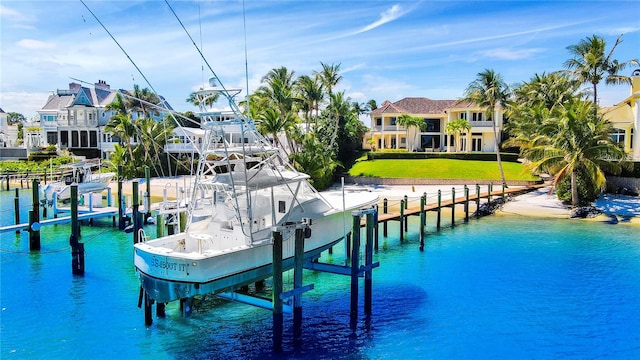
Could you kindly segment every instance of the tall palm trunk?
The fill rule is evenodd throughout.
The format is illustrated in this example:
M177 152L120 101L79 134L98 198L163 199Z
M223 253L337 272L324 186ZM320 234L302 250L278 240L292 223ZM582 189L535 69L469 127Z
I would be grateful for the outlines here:
M576 208L579 204L579 197L577 181L577 170L574 168L571 173L571 188L572 206Z
M492 120L492 124L494 135L495 144L497 160L499 168L501 178L503 186L507 187L506 181L503 169L500 152L499 135L497 129L495 117L495 106L493 110L492 108L493 113Z

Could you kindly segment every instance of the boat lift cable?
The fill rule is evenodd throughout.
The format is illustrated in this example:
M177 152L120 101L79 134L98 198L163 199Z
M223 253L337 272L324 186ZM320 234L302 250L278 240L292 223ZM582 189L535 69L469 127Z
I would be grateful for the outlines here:
M158 93L151 84L145 75L129 55L112 34L100 20L94 12L87 5L84 0L80 0L80 1L100 25L116 44L125 55L145 81L154 94L159 98L166 109L169 107L166 104L166 100L164 97L160 97ZM167 163L169 171L169 175L171 172L171 167L168 157L167 159Z

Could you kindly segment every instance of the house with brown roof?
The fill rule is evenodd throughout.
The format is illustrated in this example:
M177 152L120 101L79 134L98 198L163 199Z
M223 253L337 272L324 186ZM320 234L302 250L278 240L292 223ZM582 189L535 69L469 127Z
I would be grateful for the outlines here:
M474 104L455 100L437 100L421 97L408 97L395 102L384 101L381 106L370 113L371 121L370 131L366 133L363 139L363 149L406 149L408 144L412 147L409 151L465 151L492 152L496 150L491 119L486 117L486 110ZM470 130L460 134L460 140L456 145L455 134L448 134L445 130L449 122L456 119L466 119L471 126ZM403 114L424 119L425 129L421 131L414 127L407 129L397 124L397 118ZM503 119L503 112L499 107L496 111L496 125L499 131L502 129Z

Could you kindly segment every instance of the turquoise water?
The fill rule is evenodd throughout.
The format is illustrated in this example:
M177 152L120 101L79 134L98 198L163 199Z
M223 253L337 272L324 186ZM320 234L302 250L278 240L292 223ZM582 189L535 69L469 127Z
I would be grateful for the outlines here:
M373 315L366 317L362 313L356 324L349 323L349 278L306 271L304 282L315 284L315 289L303 296L303 331L301 343L293 343L291 315L285 315L284 352L277 354L271 352L271 312L221 300L207 300L198 304L191 318L182 319L175 303L168 305L166 319L154 319L153 325L145 328L143 311L137 308L138 286L132 262L132 235L113 230L110 219L100 220L94 227L82 226L82 241L86 243L86 275L72 276L68 226L43 227L41 253L29 253L27 233L16 236L13 232L0 234L0 304L0 359L46 358L245 359L281 358L356 359L416 358L427 359L544 358L592 359L603 358L625 359L640 358L640 240L637 227L565 220L543 220L508 216L485 218L429 235L424 252L419 252L417 235L412 235L403 243L398 243L396 223L389 224L389 238L380 240L380 249L374 259L382 264L373 274ZM0 192L0 224L12 224L13 193ZM325 254L323 261L344 262L340 248L331 256ZM418 218L412 217L409 230L415 232ZM24 191L22 204L28 204L30 194ZM147 227L148 234L156 234L153 226Z

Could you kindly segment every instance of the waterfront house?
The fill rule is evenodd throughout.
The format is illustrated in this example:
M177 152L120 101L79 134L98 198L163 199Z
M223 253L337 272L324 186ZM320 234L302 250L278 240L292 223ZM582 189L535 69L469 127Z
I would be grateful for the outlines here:
M636 69L631 76L632 83L630 89L630 95L618 103L612 106L603 108L601 111L604 117L613 124L614 130L611 136L613 140L621 145L627 153L631 155L634 161L640 161L640 136L638 136L638 129L640 129L640 69Z
M104 131L105 126L115 112L104 108L115 99L117 92L127 94L132 92L120 89L114 91L104 80L100 80L91 87L86 87L74 82L70 83L68 89L57 90L49 96L43 108L38 111L42 136L45 141L45 145L56 145L58 149L71 151L75 154L92 158L98 157L107 158L113 150L114 144L118 143L119 139ZM159 121L165 116L166 111L149 114L154 120ZM131 113L133 119L144 116L141 111ZM168 104L164 102L167 109L172 110Z
M471 103L454 100L437 100L421 97L408 97L395 102L384 101L381 106L370 113L371 123L370 131L365 134L363 140L363 149L407 149L407 143L412 147L409 151L431 151L435 152L444 151L464 151L491 152L495 151L495 143L491 118L487 118L485 109ZM460 134L460 141L456 146L455 134L450 134L445 131L447 124L454 119L465 119L471 124L471 129ZM424 119L426 125L424 130L413 128L407 129L397 124L397 118L403 114ZM495 111L497 128L501 131L503 123L503 110L499 108Z

